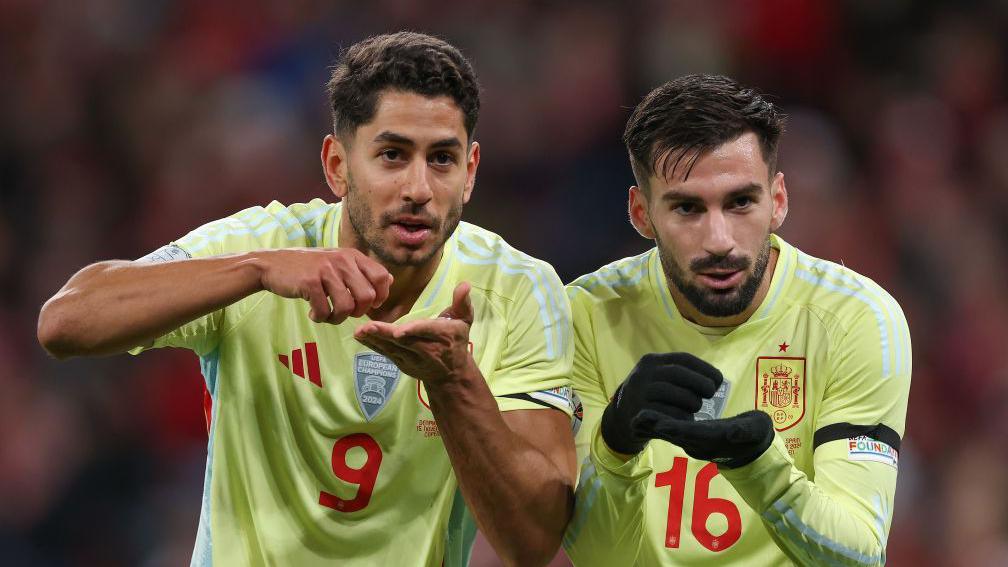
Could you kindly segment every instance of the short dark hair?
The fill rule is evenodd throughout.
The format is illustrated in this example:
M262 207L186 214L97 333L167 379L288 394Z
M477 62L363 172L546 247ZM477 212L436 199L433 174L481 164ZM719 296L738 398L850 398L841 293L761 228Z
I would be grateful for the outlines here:
M350 135L374 117L378 96L386 89L406 91L432 97L445 95L452 98L462 111L467 135L471 141L477 122L480 104L478 80L470 64L457 48L438 38L424 34L411 32L398 32L371 37L353 45L343 51L332 71L327 88L332 115L334 132L342 136Z
M658 171L665 178L674 173L682 162L686 166L684 178L688 176L697 159L703 154L750 131L758 137L764 160L768 164L771 176L776 172L778 141L783 131L786 118L773 104L753 89L744 87L726 76L690 74L666 83L650 92L636 107L629 118L623 138L630 155L631 166L639 186L646 190L649 178Z

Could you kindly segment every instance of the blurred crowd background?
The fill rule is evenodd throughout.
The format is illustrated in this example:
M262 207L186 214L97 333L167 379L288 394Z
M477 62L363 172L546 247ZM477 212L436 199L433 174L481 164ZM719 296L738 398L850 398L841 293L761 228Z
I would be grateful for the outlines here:
M323 86L339 48L376 33L405 29L432 32L456 44L472 59L485 91L477 135L484 151L475 195L463 218L499 232L519 248L552 262L565 281L649 246L628 226L625 205L631 174L620 138L628 112L649 89L684 72L721 72L770 94L791 117L780 155L792 202L783 236L813 255L842 262L890 289L907 313L914 344L914 376L889 555L890 565L1008 566L1008 276L1008 107L1006 77L1008 2L846 0L570 2L473 0L340 2L320 0L241 2L234 0L90 0L86 2L0 1L0 351L0 563L14 565L187 565L197 522L207 445L196 356L183 351L60 362L49 359L34 339L38 308L79 267L106 258L137 258L208 221L275 198L289 204L327 195L317 152L330 124ZM482 544L473 565L499 564Z

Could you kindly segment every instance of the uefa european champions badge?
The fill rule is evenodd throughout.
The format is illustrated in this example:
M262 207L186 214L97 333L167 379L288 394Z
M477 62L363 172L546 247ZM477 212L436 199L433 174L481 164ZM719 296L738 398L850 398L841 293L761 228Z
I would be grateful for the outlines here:
M358 401L361 409L368 422L383 409L394 391L401 374L399 368L388 358L380 354L369 352L363 352L355 355L355 387Z
M728 397L731 387L731 383L725 379L710 399L703 399L701 409L695 413L694 418L697 421L718 419L722 416Z

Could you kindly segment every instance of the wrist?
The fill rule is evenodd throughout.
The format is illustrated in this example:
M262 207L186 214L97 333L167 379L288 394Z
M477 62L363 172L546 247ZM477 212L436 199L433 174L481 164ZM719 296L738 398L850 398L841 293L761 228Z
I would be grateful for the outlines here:
M616 410L614 401L607 406L602 415L600 426L600 434L603 441L613 454L621 458L627 457L623 460L628 460L643 450L647 440L639 440L631 429L628 423L621 419Z
M633 453L623 453L615 450L607 444L603 436L602 441L608 450L609 454L616 460L622 463L625 463L633 459L638 456L641 452Z
M463 395L481 384L485 387L485 382L479 369L471 355L467 353L463 362L459 367L442 373L436 376L424 376L418 377L424 384L428 394L434 397Z
M266 259L271 251L265 250L249 252L238 255L236 265L237 269L248 278L248 282L253 292L263 291L267 289L264 283L264 277L267 271L268 260Z
M632 477L638 477L645 469L650 470L651 459L646 449L636 454L627 454L615 452L606 443L601 434L600 423L592 433L589 448L591 459L598 468L623 479L628 479Z

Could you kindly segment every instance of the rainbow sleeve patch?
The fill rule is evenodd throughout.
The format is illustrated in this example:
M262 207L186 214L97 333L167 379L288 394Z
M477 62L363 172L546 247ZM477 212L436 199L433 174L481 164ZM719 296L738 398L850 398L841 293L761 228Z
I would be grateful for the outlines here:
M898 452L892 447L885 443L866 436L847 438L848 446L848 458L852 461L872 461L884 463L896 468L898 464Z

